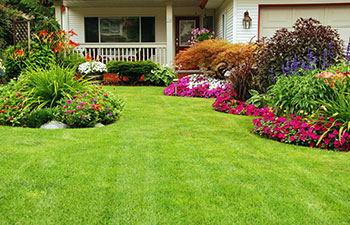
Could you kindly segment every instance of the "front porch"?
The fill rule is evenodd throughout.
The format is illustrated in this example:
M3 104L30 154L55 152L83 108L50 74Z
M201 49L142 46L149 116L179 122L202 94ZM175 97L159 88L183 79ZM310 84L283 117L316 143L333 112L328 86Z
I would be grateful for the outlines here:
M189 32L198 27L201 28L205 27L211 30L216 30L218 20L214 11L223 4L224 0L210 0L204 9L200 8L201 0L190 0L186 1L178 0L169 1L161 0L140 0L131 2L125 1L101 1L79 0L64 0L55 2L56 8L56 17L64 30L73 30L79 35L72 40L80 44L76 51L86 56L88 55L95 59L99 59L106 63L112 60L122 60L126 61L145 60L149 59L158 63L172 65L176 52L188 46Z

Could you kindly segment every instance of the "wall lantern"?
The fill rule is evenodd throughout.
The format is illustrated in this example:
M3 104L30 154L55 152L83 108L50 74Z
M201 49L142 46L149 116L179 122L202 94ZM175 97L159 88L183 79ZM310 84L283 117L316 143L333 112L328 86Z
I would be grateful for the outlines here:
M250 16L249 17L249 13L247 10L244 14L244 19L243 17L242 24L244 29L250 29L251 27L252 20Z

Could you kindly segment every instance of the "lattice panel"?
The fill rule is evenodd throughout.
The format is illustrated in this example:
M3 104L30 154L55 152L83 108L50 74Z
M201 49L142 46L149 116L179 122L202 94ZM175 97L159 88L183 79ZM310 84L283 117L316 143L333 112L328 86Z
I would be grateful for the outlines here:
M14 41L15 45L21 43L26 43L30 44L28 42L30 39L30 37L28 37L30 34L30 25L29 27L30 22L28 21L15 21L14 24Z

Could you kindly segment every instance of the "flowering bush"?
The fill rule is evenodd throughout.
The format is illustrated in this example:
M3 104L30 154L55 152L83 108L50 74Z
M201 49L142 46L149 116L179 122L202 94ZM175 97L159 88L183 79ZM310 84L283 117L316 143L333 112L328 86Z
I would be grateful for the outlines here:
M89 61L91 62L86 62L80 65L79 65L78 69L79 73L80 73L83 75L98 74L102 74L107 72L107 69L105 64L101 62L93 61Z
M339 127L343 124L335 122L334 117L327 120L320 119L315 122L310 121L302 117L293 114L288 117L280 117L270 116L254 119L253 122L255 127L253 132L263 137L286 143L326 149L335 149L346 152L350 150L350 135L347 128L340 133L339 132Z
M191 75L181 78L177 83L173 83L164 90L164 94L171 96L192 97L214 98L231 91L230 85L225 81L212 78L201 75Z
M20 126L24 125L27 117L31 109L30 105L28 102L28 96L24 95L24 94L13 89L15 85L16 81L13 80L6 86L1 90L0 99L0 125L16 126Z
M5 57L6 77L8 79L14 78L18 77L23 70L29 66L35 65L44 68L52 64L61 64L65 57L69 56L74 48L77 47L78 44L72 41L71 37L78 35L72 30L67 33L68 32L62 31L55 32L41 31L37 34L34 34L36 40L31 42L31 48L29 52L28 46L24 46L20 45L9 47L6 51Z
M188 44L189 42L192 47L195 43L197 43L205 40L214 39L215 37L215 33L214 31L210 32L211 31L205 28L203 29L195 28L191 33L192 35L190 40L188 40Z
M343 43L336 29L334 29L329 26L324 26L318 21L311 18L305 19L299 18L294 25L292 29L287 30L286 28L276 31L273 37L266 39L261 39L262 46L261 51L257 56L257 66L259 82L262 86L261 89L265 92L272 83L272 80L270 75L271 69L279 76L282 72L282 66L284 65L288 68L287 61L295 59L302 64L302 61L308 60L308 54L312 53L312 59L318 68L323 68L323 64L334 65L339 57L343 56ZM292 62L288 64L291 66Z
M71 127L77 128L82 127L92 127L98 123L106 124L110 124L114 122L119 118L124 105L123 101L118 98L112 94L105 92L101 87L97 87L97 92L93 94L83 93L79 92L74 95L72 100L67 94L66 98L62 99L60 104L57 108L58 115L57 116L59 121L61 121L65 123Z

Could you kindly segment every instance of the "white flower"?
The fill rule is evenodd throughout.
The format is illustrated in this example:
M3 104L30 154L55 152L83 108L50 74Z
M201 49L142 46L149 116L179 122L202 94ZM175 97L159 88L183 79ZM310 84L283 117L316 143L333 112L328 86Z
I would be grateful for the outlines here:
M224 86L224 85L228 84L228 82L224 80L220 80L209 77L204 75L200 75L194 74L195 75L191 75L189 81L188 88L191 89L195 87L197 87L201 85L203 86L204 85L209 84L208 90L212 90L216 89L220 87L223 88Z
M79 64L78 71L83 75L90 74L94 74L96 73L101 74L108 71L107 70L106 65L101 62L92 61L90 62L86 62L80 65Z

